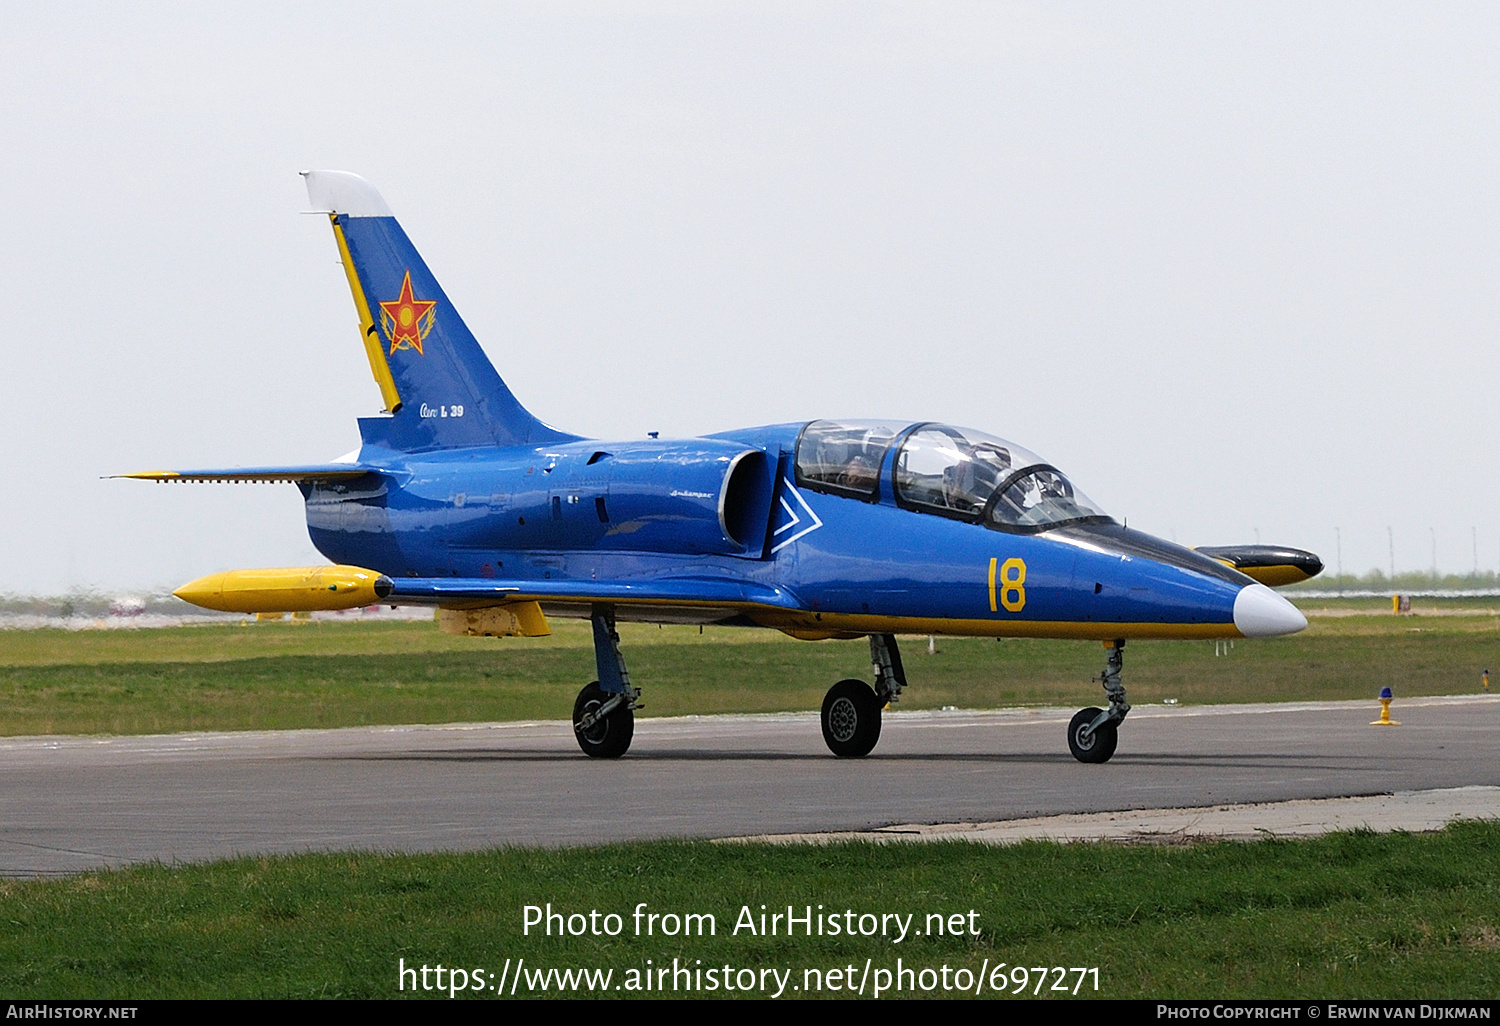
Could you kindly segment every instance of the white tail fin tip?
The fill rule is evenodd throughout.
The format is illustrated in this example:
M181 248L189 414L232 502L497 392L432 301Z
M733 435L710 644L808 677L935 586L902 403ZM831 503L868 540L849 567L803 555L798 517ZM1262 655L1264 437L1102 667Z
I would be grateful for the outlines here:
M299 172L305 179L313 212L340 214L350 217L391 217L392 213L379 193L361 176L348 172L328 170Z

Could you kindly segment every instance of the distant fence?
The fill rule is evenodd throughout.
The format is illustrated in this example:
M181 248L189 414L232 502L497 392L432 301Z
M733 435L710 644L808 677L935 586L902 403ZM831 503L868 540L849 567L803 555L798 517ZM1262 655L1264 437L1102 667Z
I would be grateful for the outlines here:
M1296 588L1281 591L1289 598L1317 598L1321 599L1344 598L1379 598L1388 599L1397 594L1414 598L1491 598L1500 597L1500 588L1462 590L1458 589L1415 589L1411 590L1394 588L1380 590L1360 589L1337 590Z

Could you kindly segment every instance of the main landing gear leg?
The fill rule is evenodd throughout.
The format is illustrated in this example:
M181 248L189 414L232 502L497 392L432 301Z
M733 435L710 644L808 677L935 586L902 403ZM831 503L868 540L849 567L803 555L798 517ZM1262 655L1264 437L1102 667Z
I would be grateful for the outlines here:
M838 682L828 692L823 703L821 717L823 736L830 750L838 757L863 757L873 749L880 736L882 707L897 701L906 682L895 637L889 634L870 636L871 659L876 679L876 687L872 688L862 680L849 679Z
M892 633L869 636L872 663L876 678L876 695L882 707L897 703L902 690L907 684L896 638Z
M1121 679L1125 641L1118 639L1104 644L1108 652L1105 670L1093 680L1103 685L1109 701L1108 709L1103 710L1093 707L1082 709L1073 717L1069 725L1068 740L1071 753L1078 761L1086 763L1105 763L1113 755L1117 744L1117 728L1131 709Z
M576 699L573 714L575 735L584 754L599 758L619 758L628 750L633 736L633 710L639 707L640 691L632 686L619 643L612 606L595 605L591 611L598 680L584 687Z

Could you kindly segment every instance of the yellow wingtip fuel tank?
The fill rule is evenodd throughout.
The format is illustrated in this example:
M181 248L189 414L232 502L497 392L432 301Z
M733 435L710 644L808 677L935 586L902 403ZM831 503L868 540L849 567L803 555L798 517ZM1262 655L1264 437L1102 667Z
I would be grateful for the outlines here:
M187 583L174 591L174 595L197 606L227 612L253 613L287 611L295 612L349 609L378 603L381 599L376 586L382 575L376 571L348 565L236 570L209 575Z
M1324 566L1320 558L1312 552L1279 546L1261 545L1242 545L1218 547L1198 547L1196 551L1236 570L1269 587L1278 587L1305 581L1323 572Z

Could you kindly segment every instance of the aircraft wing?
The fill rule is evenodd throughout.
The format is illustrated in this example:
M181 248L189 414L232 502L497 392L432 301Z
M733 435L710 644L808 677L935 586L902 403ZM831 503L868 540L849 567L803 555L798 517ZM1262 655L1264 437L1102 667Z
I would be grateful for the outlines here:
M173 594L203 608L248 613L347 609L380 603L438 606L449 612L505 608L513 611L529 605L537 614L536 631L547 634L541 611L588 616L596 603L612 605L620 619L652 622L719 623L755 613L802 610L802 603L786 589L728 577L706 575L608 581L499 580L483 578L394 578L352 565L224 571L184 584Z
M112 475L116 478L147 480L159 483L267 483L351 480L372 472L373 468L347 463L332 463L269 467L246 467L186 470L158 470Z
M801 610L801 602L787 589L737 579L702 576L623 581L504 581L479 578L385 578L375 587L383 602L440 606L455 608L533 601L552 607L575 607L607 602L621 611L621 619L635 619L628 614L634 606L644 619L681 618L689 622L717 619L756 607Z

